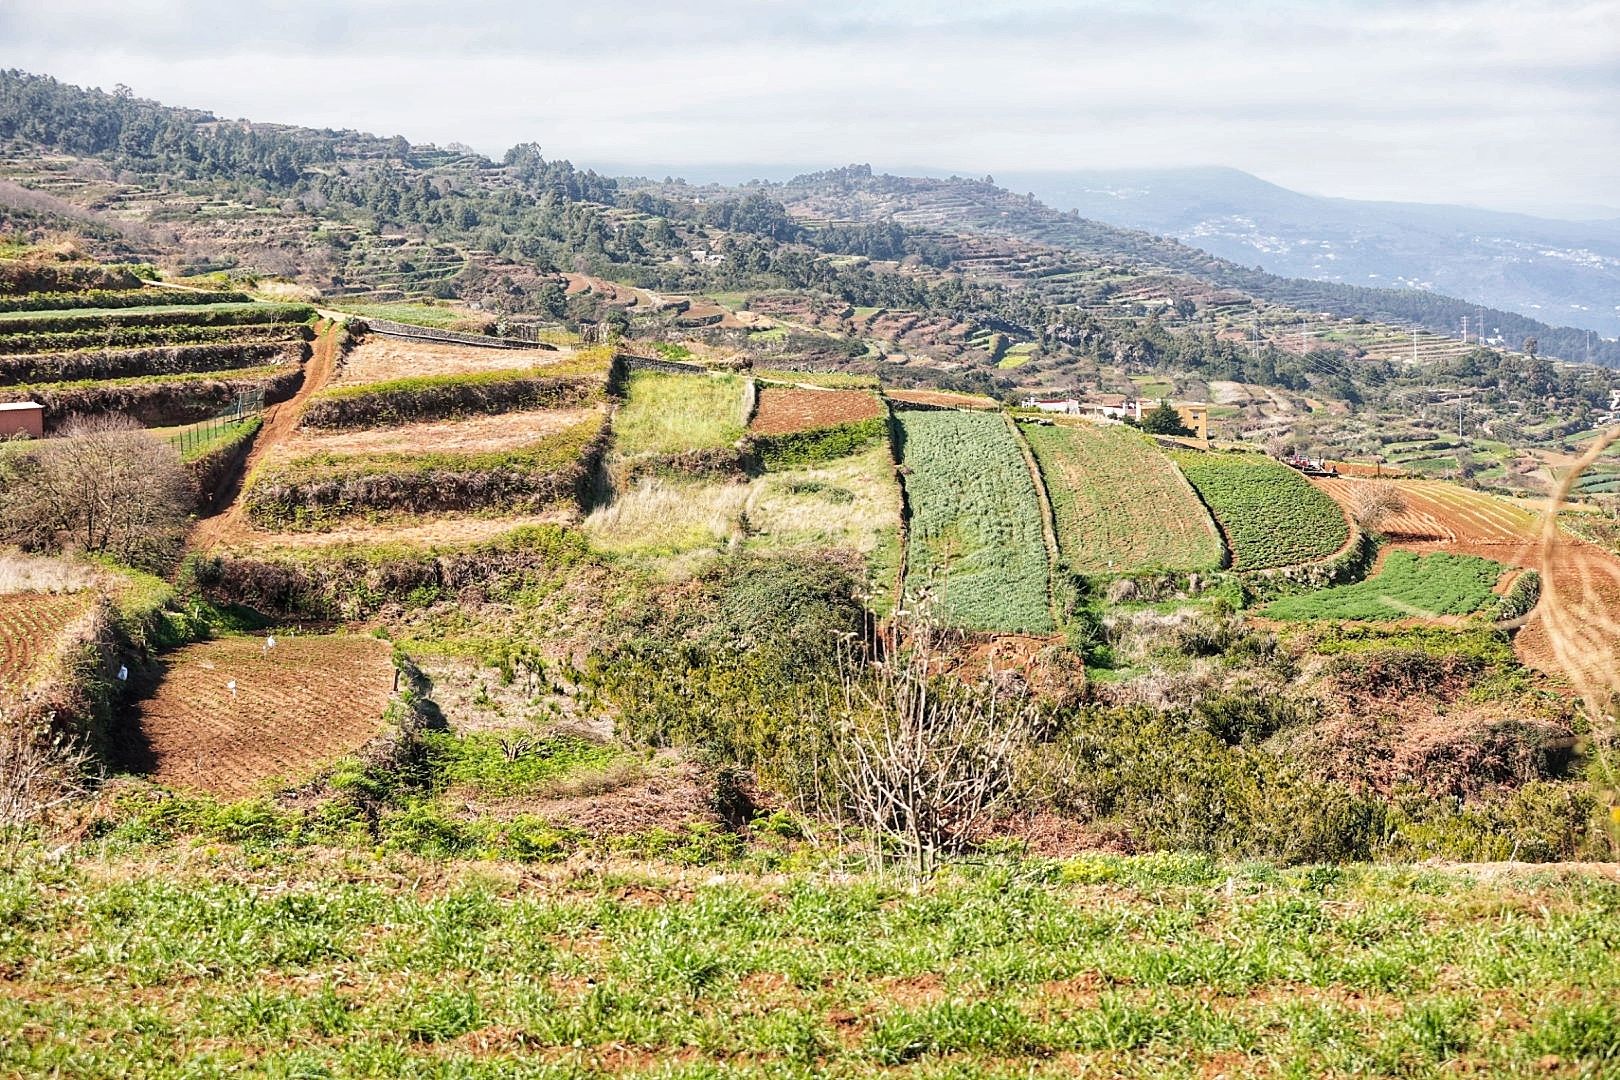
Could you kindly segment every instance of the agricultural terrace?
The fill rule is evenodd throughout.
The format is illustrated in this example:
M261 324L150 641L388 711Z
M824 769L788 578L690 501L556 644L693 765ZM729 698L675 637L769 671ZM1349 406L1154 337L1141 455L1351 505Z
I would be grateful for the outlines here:
M251 795L272 780L295 781L305 778L321 764L354 751L380 732L392 689L391 646L376 638L353 636L283 636L270 648L265 637L229 637L186 646L164 656L156 689L136 707L134 742L124 750L128 765L166 786L228 797Z
M15 1075L184 1076L212 1064L247 1061L263 1075L470 1076L913 1077L1155 1080L1223 1076L1610 1076L1620 1040L1620 964L1612 944L1620 887L1594 871L1484 872L1447 866L1361 865L1288 869L1175 855L1010 861L965 866L921 887L840 868L764 872L663 860L511 865L467 860L282 853L276 810L258 803L227 818L235 833L272 836L259 847L208 841L205 858L162 838L209 811L186 803L156 807L118 828L118 857L90 854L10 877L1 894L16 912L4 940L9 993L0 1000L0 1071ZM567 834L530 825L526 859L559 859ZM403 841L430 842L421 819L395 826Z
M876 375L847 372L798 371L755 367L752 374L764 381L796 385L849 390L878 390L882 384Z
M420 451L362 450L368 442L387 446L392 432L370 439L355 436L347 453L328 449L281 461L267 461L254 470L243 498L254 523L264 528L321 529L351 516L380 518L463 511L532 513L556 507L581 505L593 463L599 458L605 417L597 410L583 410L537 421L530 430L490 435L495 426L483 422L472 432L459 436L462 446L503 444L505 448Z
M13 692L26 687L39 665L54 649L58 638L73 621L89 610L93 594L90 590L66 593L25 592L0 594L0 693Z
M1480 611L1492 600L1494 589L1508 568L1497 562L1475 556L1444 553L1424 555L1406 551L1389 552L1377 574L1362 581L1279 599L1262 609L1261 614L1272 619L1376 621L1411 619L1435 619L1447 616L1468 616Z
M1025 459L1001 415L996 413L932 410L902 410L897 413L901 457L910 509L906 588L908 600L927 589L935 596L934 614L947 624L973 630L1000 632L1049 632L1054 629L1049 604L1049 568L1037 493Z
M543 357L561 365L574 359L569 353L528 353L506 349L414 340L372 333L366 335L344 357L333 385L374 383L427 375L457 375L511 369L526 356Z
M883 405L873 393L857 391L821 390L770 386L760 388L757 408L749 429L755 435L781 435L876 419L884 415Z
M1248 571L1293 565L1329 557L1349 540L1349 524L1337 505L1296 471L1262 454L1172 450L1170 455L1214 516L1227 540L1234 569Z
M673 455L695 450L713 450L732 446L745 435L745 393L749 380L731 374L685 375L634 371L627 380L627 400L614 417L615 450L624 459Z
M1052 504L1061 558L1073 572L1103 574L1147 570L1197 571L1218 569L1226 557L1221 538L1208 513L1176 466L1148 439L1124 425L1024 423L1019 426L1036 457Z
M582 355L565 361L517 368L508 367L465 373L408 376L377 382L338 382L310 396L300 421L306 427L347 428L382 426L406 422L555 408L571 408L600 400L604 396L612 358Z

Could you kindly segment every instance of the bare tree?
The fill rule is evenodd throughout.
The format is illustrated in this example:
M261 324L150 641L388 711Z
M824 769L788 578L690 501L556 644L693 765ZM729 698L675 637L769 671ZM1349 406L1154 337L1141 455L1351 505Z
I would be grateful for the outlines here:
M52 438L0 465L0 538L31 550L78 549L97 554L109 554L136 565L159 566L178 548L192 499L191 483L175 448L124 417L73 418Z
M1361 485L1354 498L1352 505L1352 515L1357 526L1365 532L1377 532L1385 522L1406 512L1408 505L1396 484L1387 481Z
M82 744L59 732L53 732L48 719L33 725L13 720L0 711L0 865L14 866L17 853L36 827L44 826L55 811L87 794L93 777L93 758Z
M946 659L937 628L923 621L906 628L904 646L882 661L846 665L842 686L841 717L830 764L839 811L867 834L877 866L885 866L892 851L911 873L924 877L934 871L939 855L963 849L1012 790L1015 765L1037 734L1036 710L1027 692L990 672L975 680L941 673Z

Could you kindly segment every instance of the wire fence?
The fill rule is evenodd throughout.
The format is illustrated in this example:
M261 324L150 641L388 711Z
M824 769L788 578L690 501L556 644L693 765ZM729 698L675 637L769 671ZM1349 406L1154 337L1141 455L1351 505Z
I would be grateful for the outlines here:
M182 428L168 436L168 441L178 449L183 457L220 439L227 432L236 429L239 425L260 415L265 408L263 389L239 394L230 407L213 417Z

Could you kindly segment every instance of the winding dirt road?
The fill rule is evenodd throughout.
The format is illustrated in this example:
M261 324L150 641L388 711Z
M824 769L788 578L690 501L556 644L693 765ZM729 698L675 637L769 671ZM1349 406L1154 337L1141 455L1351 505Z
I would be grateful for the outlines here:
M215 513L196 522L188 539L188 546L195 550L206 550L240 537L249 531L240 497L243 481L267 452L291 435L297 425L304 406L309 397L327 385L335 372L339 351L335 325L329 322L318 331L310 359L305 365L303 382L294 397L265 409L263 425L255 437L253 446L241 470L220 495Z

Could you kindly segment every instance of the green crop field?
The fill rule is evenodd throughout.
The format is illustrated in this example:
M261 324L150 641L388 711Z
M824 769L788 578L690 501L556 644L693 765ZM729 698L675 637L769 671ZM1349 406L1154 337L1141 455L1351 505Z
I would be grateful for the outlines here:
M1254 570L1292 565L1323 558L1337 551L1348 540L1348 524L1336 504L1296 471L1261 454L1237 454L1185 450L1169 452L1224 530L1231 548L1233 569Z
M690 450L720 448L733 444L744 435L743 396L745 380L733 375L701 376L638 372L628 379L628 400L613 418L617 454L629 458L646 455L672 454Z
M1475 556L1440 553L1423 556L1404 551L1391 552L1379 573L1363 581L1281 599L1267 606L1262 614L1277 619L1375 621L1419 617L1474 614L1491 600L1493 588L1506 569L1502 564Z
M1173 465L1148 439L1127 427L1086 424L1062 425L1025 424L1021 427L1037 459L1052 503L1061 556L1071 570L1092 575L1148 569L1205 570L1220 568L1224 557L1223 545L1205 509Z
M1048 632L1053 629L1049 607L1048 568L1037 493L1022 455L1002 417L996 413L903 410L897 414L911 515L908 549L907 592L913 596L926 587L936 595L935 613L946 623L974 630Z
M954 870L920 888L861 874L792 873L693 858L508 869L495 863L212 844L35 864L0 878L0 957L9 990L0 996L0 1073L19 1076L176 1077L205 1075L483 1077L861 1077L1612 1076L1620 1057L1620 954L1612 947L1620 887L1593 874L1492 875L1405 866L1280 869L1176 855L987 862ZM249 810L230 819L240 836L274 835L269 812Z

